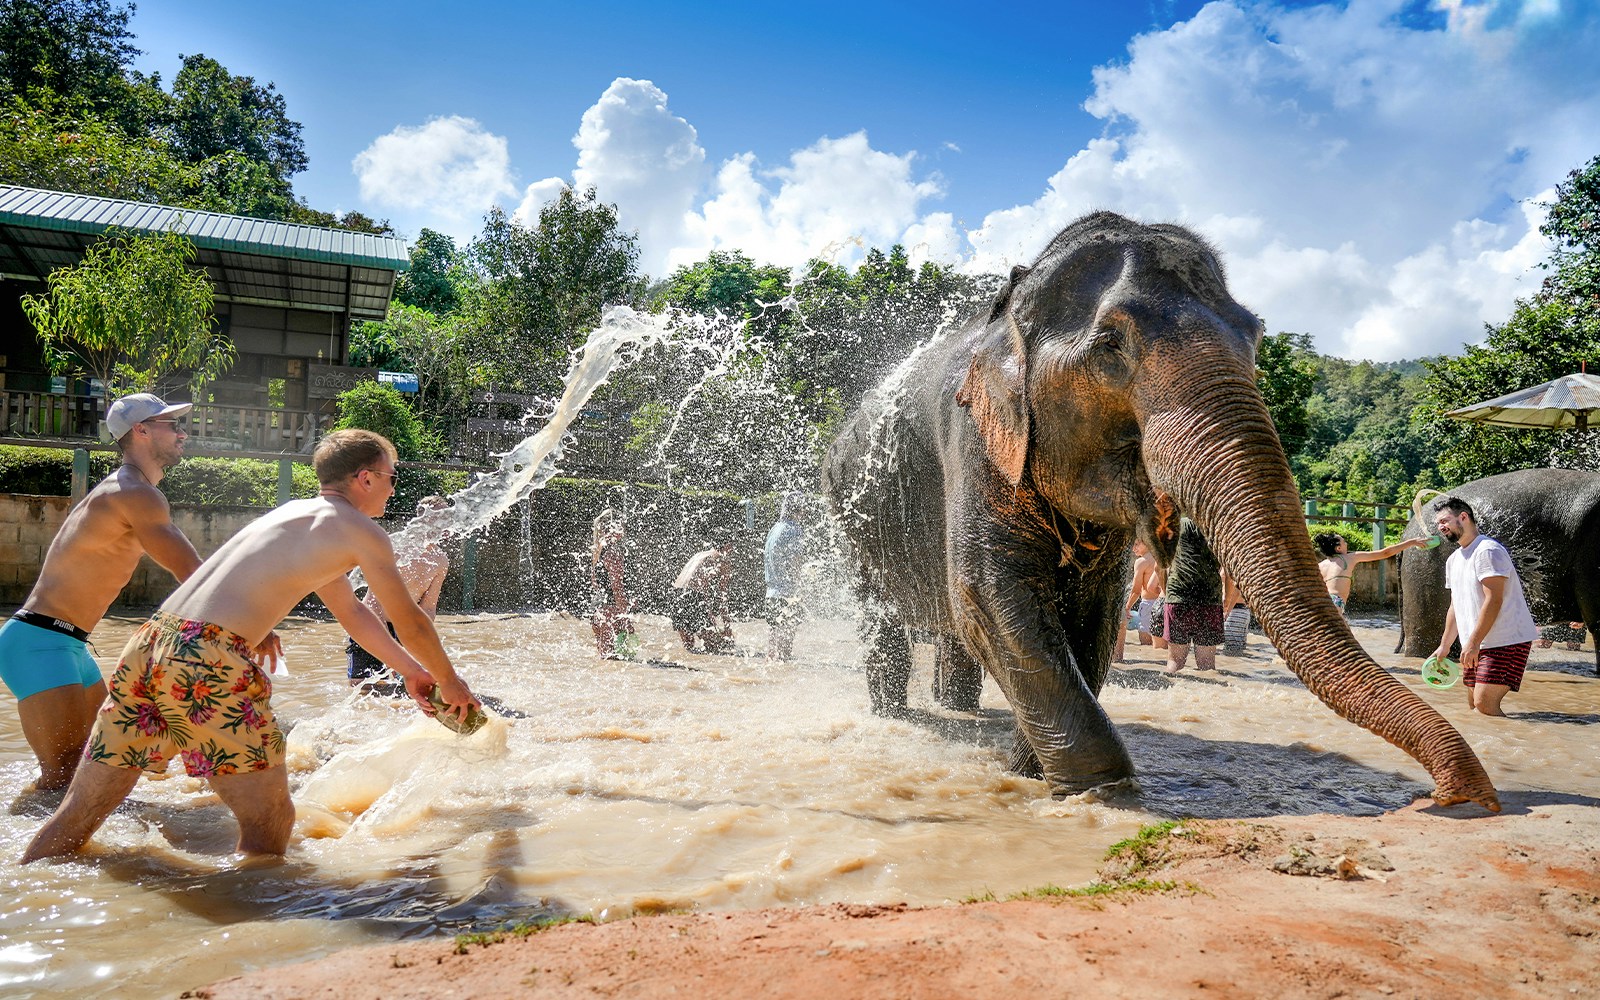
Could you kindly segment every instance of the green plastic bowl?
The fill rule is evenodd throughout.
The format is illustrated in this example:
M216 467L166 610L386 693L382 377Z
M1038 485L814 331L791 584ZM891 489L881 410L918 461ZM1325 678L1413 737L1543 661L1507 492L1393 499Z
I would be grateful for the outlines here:
M1431 655L1422 665L1421 674L1423 681L1430 686L1443 689L1454 686L1460 678L1461 674L1459 663L1447 657L1441 660Z

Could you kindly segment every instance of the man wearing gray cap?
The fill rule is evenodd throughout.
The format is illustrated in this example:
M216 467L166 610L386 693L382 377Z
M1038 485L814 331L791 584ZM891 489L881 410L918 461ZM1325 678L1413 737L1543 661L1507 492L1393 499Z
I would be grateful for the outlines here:
M167 498L156 488L166 469L180 462L186 436L179 420L193 404L168 404L153 394L141 393L119 398L109 409L105 421L121 452L122 464L73 507L47 552L37 580L23 607L0 627L0 678L16 697L23 732L40 763L39 790L63 788L71 781L107 687L87 647L88 635L129 580L145 552L182 582L202 562L191 542L172 524Z

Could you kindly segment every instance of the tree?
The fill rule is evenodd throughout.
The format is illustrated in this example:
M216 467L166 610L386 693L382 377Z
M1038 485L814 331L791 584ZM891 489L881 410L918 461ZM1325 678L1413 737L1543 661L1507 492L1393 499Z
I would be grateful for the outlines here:
M47 92L36 92L32 102L13 96L0 107L0 182L57 190L188 207L202 207L194 202L200 176L194 167L179 160L163 142L151 136L131 136L106 119L96 116L85 102L65 100Z
M32 92L44 90L86 103L93 112L113 112L127 104L129 84L123 70L141 51L132 45L133 35L126 29L134 7L114 7L105 0L0 0L0 97L26 97Z
M1440 469L1449 482L1462 482L1507 471L1550 465L1584 468L1594 465L1593 449L1576 432L1513 431L1445 419L1446 411L1576 372L1584 362L1600 363L1600 156L1560 183L1541 232L1552 240L1551 256L1541 265L1551 272L1538 292L1528 300L1518 300L1505 324L1488 326L1484 346L1468 346L1463 356L1430 362L1425 388L1414 418L1427 429L1440 457Z
M206 204L224 211L266 218L286 218L295 207L290 178L307 167L300 124L287 117L286 102L271 83L260 85L250 76L235 76L216 61L203 55L182 56L182 66L174 81L170 104L165 113L164 129L171 135L171 145L177 157L200 168Z
M1317 379L1317 365L1309 334L1280 333L1264 337L1257 352L1256 367L1256 382L1287 454L1293 455L1306 444L1309 428L1306 405Z
M214 329L212 288L204 272L190 266L196 254L192 242L174 233L135 235L111 231L90 247L81 263L48 274L46 294L21 296L21 305L40 339L52 370L100 379L110 397L133 391L163 391L175 375L185 375L195 392L231 365L236 352L227 337Z
M482 280L471 285L461 310L472 326L476 361L489 381L505 388L548 394L558 391L567 368L568 355L598 323L604 306L639 301L643 288L637 274L637 235L620 230L615 207L598 202L592 188L581 196L566 188L558 197L541 209L536 227L521 226L496 207L486 218L484 230L468 249L468 259Z
M305 169L308 163L301 137L301 125L288 117L285 100L272 83L258 85L252 76L235 76L215 60L203 55L182 56L182 66L173 83L171 118L175 148L189 162L199 162L231 152L241 153L247 159L266 164L274 176L286 184L291 176Z
M443 451L437 438L428 432L401 394L393 386L375 381L363 381L340 394L337 401L339 417L333 429L359 428L382 434L394 444L400 461L425 461L440 456Z
M1537 297L1518 301L1509 320L1498 326L1488 325L1484 346L1469 345L1462 356L1431 361L1415 418L1425 426L1438 456L1440 469L1447 483L1460 483L1508 471L1552 465L1584 468L1576 433L1559 434L1542 430L1517 431L1444 418L1444 412L1541 383L1578 370L1580 362L1600 357L1600 340L1574 313L1573 303L1564 299Z
M1544 290L1548 296L1568 298L1593 320L1600 317L1600 155L1584 166L1571 172L1563 183L1557 185L1557 194L1540 232L1553 241L1552 256L1543 266L1554 272L1546 281Z
M395 303L384 320L361 323L351 334L350 364L363 367L376 367L415 373L418 383L417 402L431 428L440 434L467 415L472 382L465 342L466 324L456 315L440 315L403 303Z
M773 265L757 265L739 250L729 251L712 251L705 260L676 269L657 293L660 303L705 316L721 315L744 323L746 334L772 344L779 342L785 311L776 304L789 295L791 280L789 269Z
M376 220L358 211L351 210L340 215L313 209L302 198L296 200L290 207L287 217L288 221L308 225L340 229L377 235L395 235L393 227L387 219Z
M451 237L423 227L410 253L409 267L396 277L394 296L396 301L441 315L455 311L460 305L458 286L464 279L464 258Z

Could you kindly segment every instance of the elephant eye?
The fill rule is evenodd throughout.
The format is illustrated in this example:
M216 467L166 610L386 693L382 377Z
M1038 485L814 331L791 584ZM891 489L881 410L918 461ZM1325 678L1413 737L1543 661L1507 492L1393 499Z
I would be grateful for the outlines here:
M1090 369L1098 378L1109 381L1125 380L1131 373L1132 363L1126 348L1125 335L1119 328L1101 328L1095 336L1090 348L1088 360Z

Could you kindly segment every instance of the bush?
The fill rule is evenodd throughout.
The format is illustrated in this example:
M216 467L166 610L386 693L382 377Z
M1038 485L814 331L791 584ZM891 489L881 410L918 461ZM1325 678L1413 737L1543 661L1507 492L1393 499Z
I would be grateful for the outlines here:
M203 505L272 507L277 504L279 470L278 463L264 460L197 457L188 459L168 470L160 486L171 502ZM319 488L314 473L309 465L295 464L293 468L292 498L315 496Z
M0 446L0 492L29 495L65 496L71 493L72 452L60 449ZM96 482L113 471L121 460L116 453L90 452L90 481Z
M444 447L440 439L425 428L403 396L391 385L375 382L360 382L338 396L339 418L333 429L359 428L384 435L393 443L401 461L427 461L443 456Z
M1329 531L1342 535L1346 540L1350 551L1364 551L1373 549L1372 535L1369 531L1345 524L1320 522L1308 524L1308 534L1313 540L1312 544L1315 549L1315 536L1324 532ZM1323 558L1319 549L1315 552L1319 560ZM1399 538L1396 531L1396 540Z

